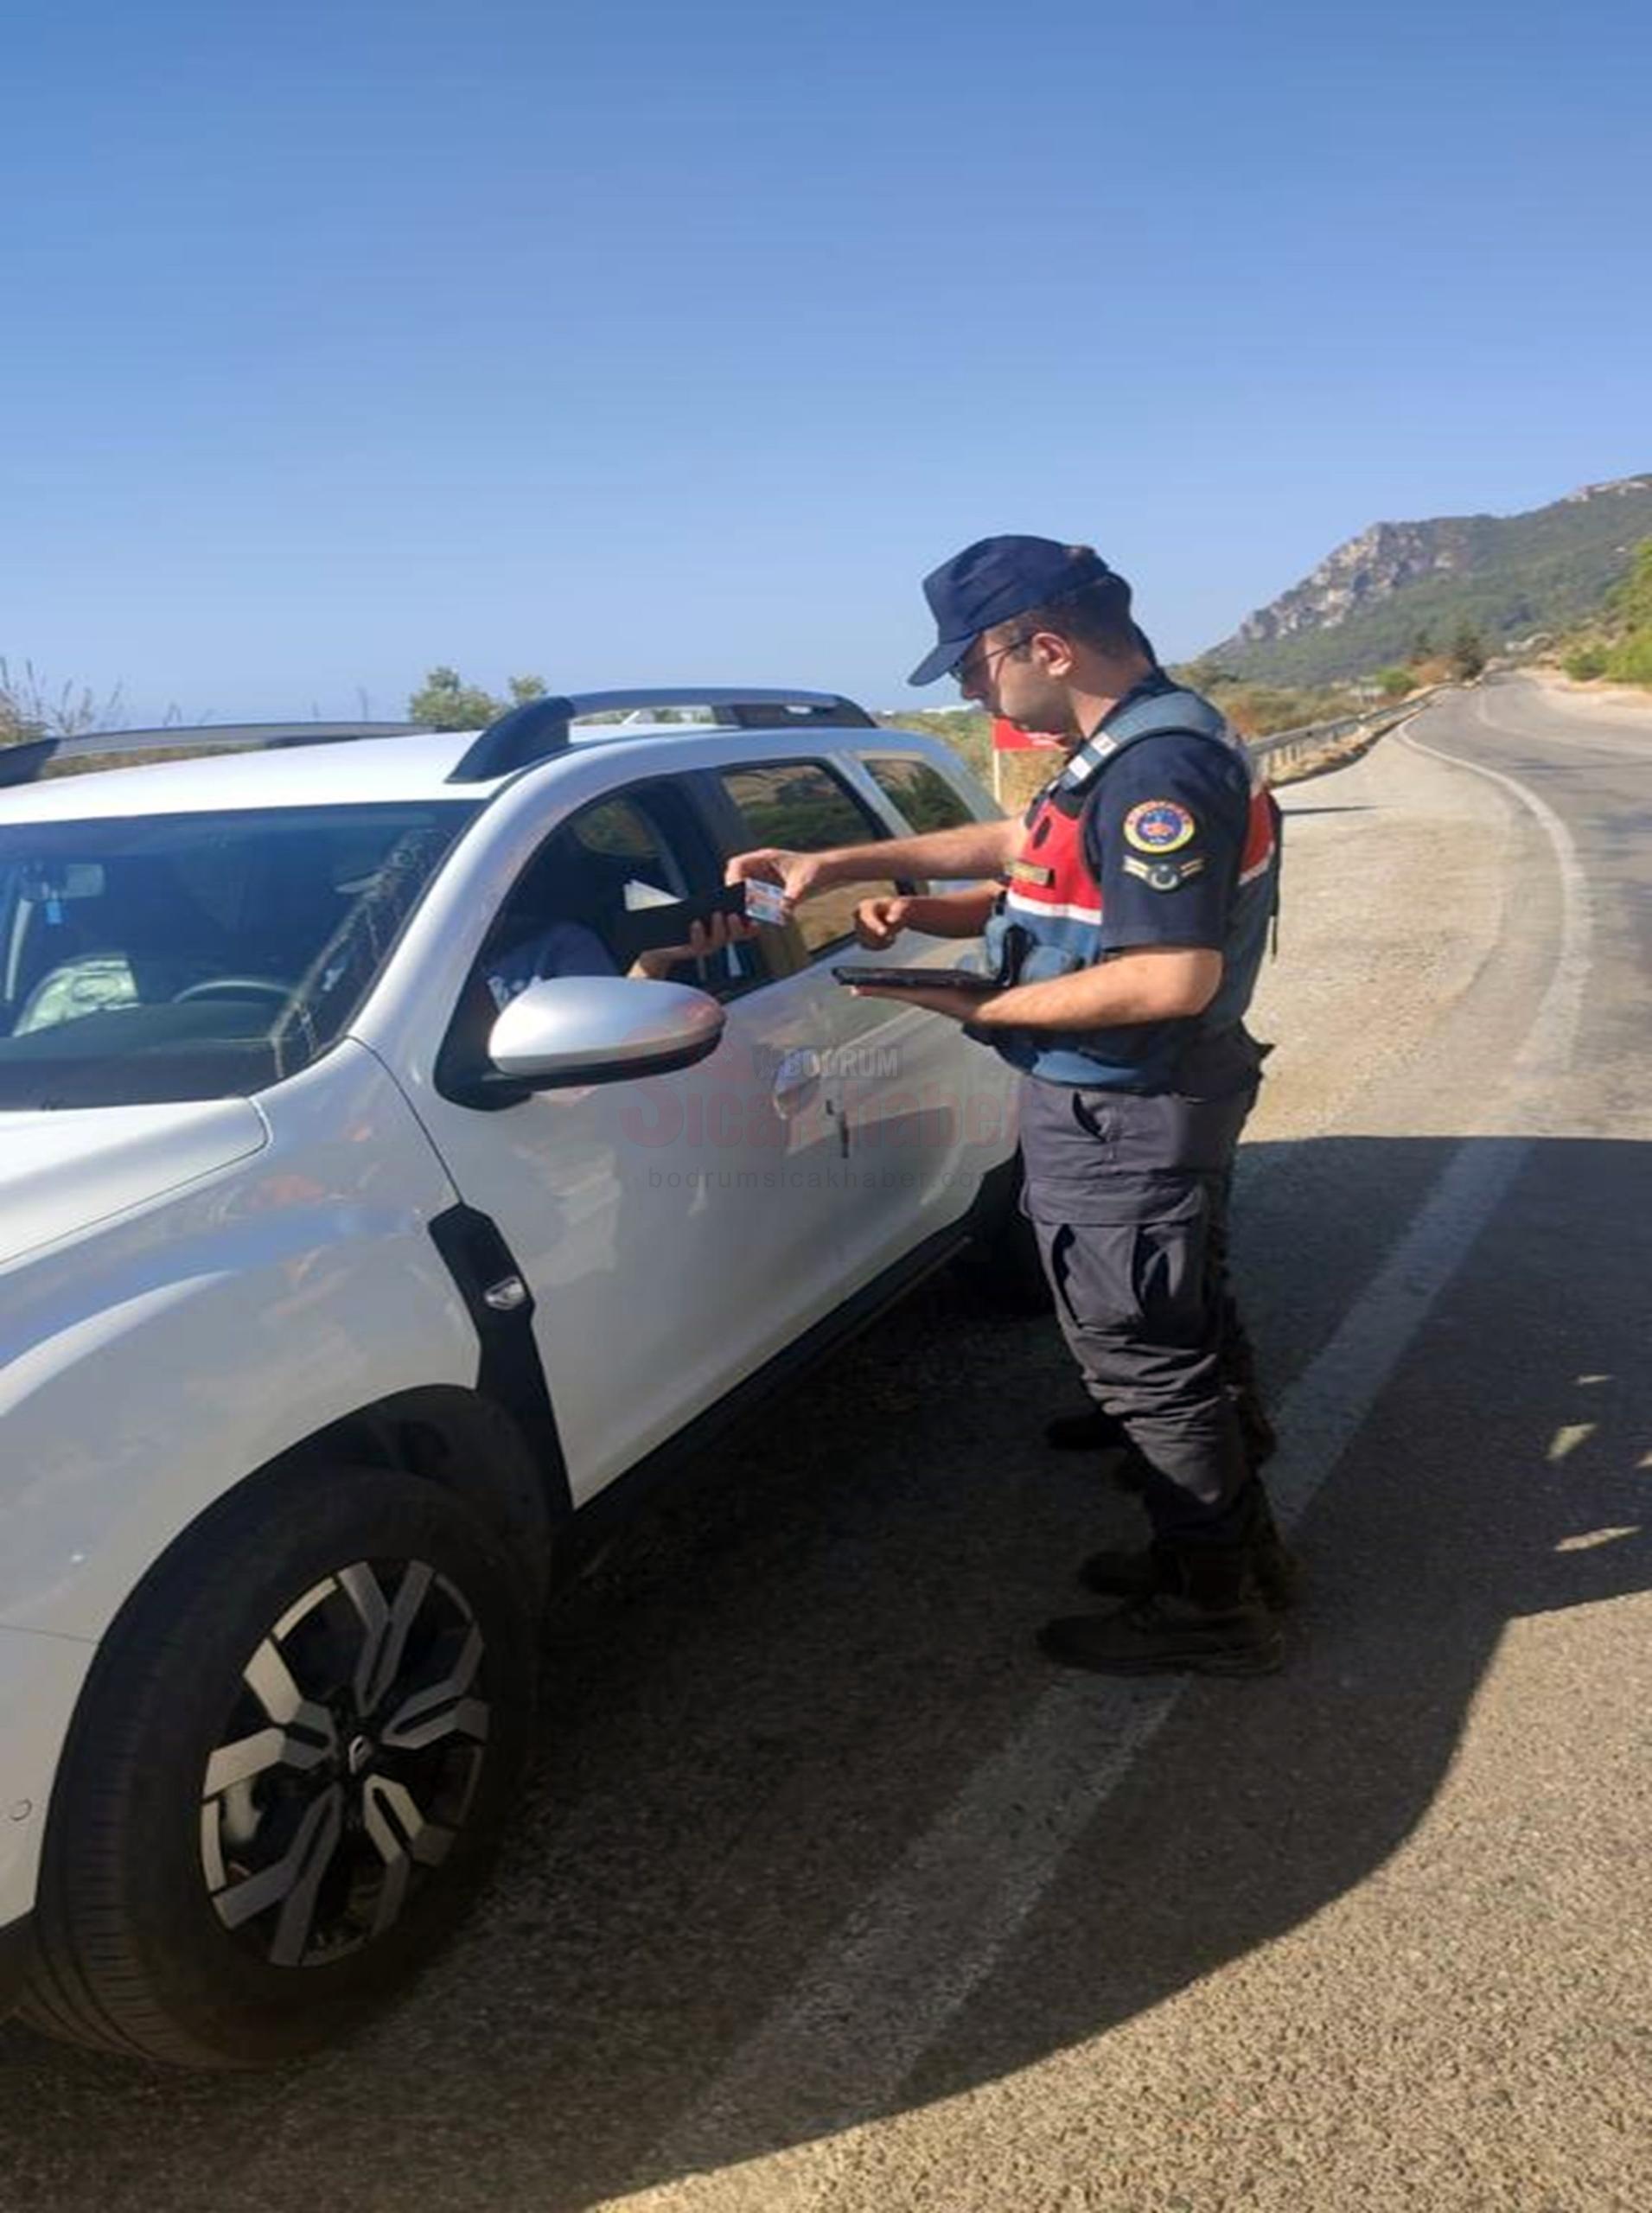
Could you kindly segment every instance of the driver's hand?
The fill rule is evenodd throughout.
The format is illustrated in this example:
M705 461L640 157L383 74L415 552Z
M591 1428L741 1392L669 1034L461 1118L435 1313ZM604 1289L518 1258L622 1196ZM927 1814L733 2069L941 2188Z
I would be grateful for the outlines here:
M887 949L904 930L913 901L907 896L879 896L862 901L856 909L854 922L857 943L867 949L879 951Z
M757 934L757 925L743 916L718 913L713 915L708 922L696 922L691 924L689 940L682 945L649 950L639 954L628 973L634 978L659 980L667 978L672 968L686 960L698 960L716 955L730 946L746 942Z

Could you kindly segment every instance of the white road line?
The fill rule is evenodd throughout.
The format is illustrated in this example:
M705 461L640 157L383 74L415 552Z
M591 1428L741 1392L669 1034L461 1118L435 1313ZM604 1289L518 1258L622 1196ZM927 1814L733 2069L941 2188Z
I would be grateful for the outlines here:
M1547 1079L1570 1065L1586 992L1592 927L1587 883L1571 835L1559 815L1538 795L1512 776L1426 744L1406 725L1400 733L1401 742L1410 749L1497 784L1532 813L1549 839L1560 880L1562 907L1560 939L1554 972L1515 1063L1524 1095L1519 1104L1528 1112L1540 1103L1531 1096L1530 1079L1540 1072ZM1476 694L1475 714L1486 728L1503 735L1526 737L1495 722L1487 712L1484 694Z
M1060 1862L1186 1694L1179 1680L1143 1685L1063 1678L1042 1696L1019 1732L979 1768L960 1795L814 1958L800 1985L766 2019L655 2148L645 2172L673 2178L613 2203L616 2209L717 2207L718 2213L769 2213L822 2201L798 2172L812 2141L876 2114L990 1972L1046 1890ZM1514 1133L1472 1138L1458 1147L1390 1258L1282 1402L1279 1426L1287 1441L1269 1470L1269 1486L1286 1527L1304 1513L1519 1170L1531 1140ZM1537 1070L1565 1068L1575 1037L1589 964L1585 883L1569 834L1552 809L1510 777L1443 753L1406 735L1405 743L1507 788L1540 822L1554 850L1564 908L1556 966L1515 1064L1521 1094ZM767 2143L792 2148L715 2172L742 2147Z

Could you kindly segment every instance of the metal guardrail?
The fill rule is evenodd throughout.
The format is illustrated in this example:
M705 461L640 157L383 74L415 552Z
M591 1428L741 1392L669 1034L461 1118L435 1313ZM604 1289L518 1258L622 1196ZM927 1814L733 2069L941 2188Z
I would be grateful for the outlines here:
M1455 686L1438 686L1422 689L1371 712L1301 727L1247 741L1249 752L1263 764L1266 781L1270 783L1292 781L1292 773L1330 756L1324 766L1339 765L1336 756L1352 759L1426 704Z

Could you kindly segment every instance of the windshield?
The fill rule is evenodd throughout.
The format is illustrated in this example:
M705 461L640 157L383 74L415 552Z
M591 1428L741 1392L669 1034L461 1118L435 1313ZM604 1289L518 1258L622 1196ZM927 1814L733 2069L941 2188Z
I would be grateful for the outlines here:
M253 1092L304 1068L341 1036L474 805L436 802L0 824L0 1109L46 1108L196 1100Z

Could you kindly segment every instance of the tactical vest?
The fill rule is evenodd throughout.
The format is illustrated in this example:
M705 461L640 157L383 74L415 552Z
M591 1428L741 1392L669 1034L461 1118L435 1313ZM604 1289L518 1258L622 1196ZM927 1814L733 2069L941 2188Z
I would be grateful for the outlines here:
M1249 816L1224 946L1222 979L1210 1004L1196 1017L1071 1033L982 1031L1016 1067L1049 1081L1088 1087L1157 1090L1174 1087L1176 1065L1192 1043L1237 1027L1250 1001L1275 908L1279 849L1278 809L1247 749L1213 705L1196 694L1168 685L1117 710L1102 730L1076 751L1026 812L1027 838L985 933L988 956L1003 984L1038 982L1094 965L1104 958L1102 889L1087 849L1086 829L1100 778L1124 751L1157 735L1196 736L1226 747L1244 762L1250 788ZM1132 853L1148 879L1170 895L1184 865L1169 843L1160 852Z

